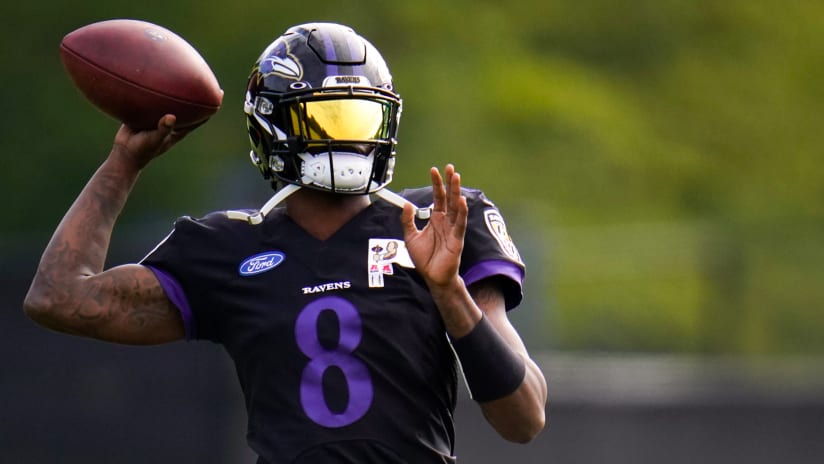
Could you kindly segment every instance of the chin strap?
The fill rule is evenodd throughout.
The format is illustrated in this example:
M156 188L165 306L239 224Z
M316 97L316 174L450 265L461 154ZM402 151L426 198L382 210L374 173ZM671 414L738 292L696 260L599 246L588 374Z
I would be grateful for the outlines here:
M264 218L268 213L289 196L302 187L294 184L286 184L271 197L260 209L260 210L252 214L241 211L232 210L226 211L227 218L246 221L252 225L257 225L263 222Z
M279 190L256 212L251 214L246 212L234 210L225 211L228 219L243 220L252 225L257 225L263 222L266 215L289 196L301 188L301 186L293 184L287 184ZM431 207L420 208L401 196L385 188L375 191L374 195L398 207L403 208L406 203L411 204L415 209L415 217L421 220L426 220L430 218L431 214Z
M430 218L431 214L431 207L420 208L415 205L405 198L385 188L375 192L374 195L398 207L403 208L406 203L411 204L415 210L415 217L421 220L426 220Z

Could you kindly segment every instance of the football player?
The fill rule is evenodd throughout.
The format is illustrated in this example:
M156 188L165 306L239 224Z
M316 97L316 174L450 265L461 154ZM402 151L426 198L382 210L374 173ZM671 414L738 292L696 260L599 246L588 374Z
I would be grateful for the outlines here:
M392 179L401 102L381 53L350 28L329 22L293 26L264 50L250 74L244 105L253 162L277 192L260 210L222 210L201 218L181 217L170 234L140 262L102 269L112 229L141 170L187 134L174 130L174 115L163 116L155 130L135 131L123 125L116 134L112 150L60 223L45 251L24 305L29 316L47 328L118 343L155 344L183 339L208 340L223 345L234 362L248 408L248 442L262 463L444 463L455 461L453 420L459 365L472 396L492 426L508 441L529 442L544 428L547 384L506 314L521 302L524 265L497 209L480 191L462 187L461 178L452 165L430 171L431 186L394 193L385 188Z

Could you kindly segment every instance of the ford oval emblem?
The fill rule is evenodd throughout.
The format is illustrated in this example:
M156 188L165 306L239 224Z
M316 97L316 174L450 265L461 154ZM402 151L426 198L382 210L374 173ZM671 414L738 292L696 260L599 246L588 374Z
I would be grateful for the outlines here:
M285 254L278 251L259 253L246 259L239 265L239 273L243 276L251 276L272 270L283 262L285 258Z

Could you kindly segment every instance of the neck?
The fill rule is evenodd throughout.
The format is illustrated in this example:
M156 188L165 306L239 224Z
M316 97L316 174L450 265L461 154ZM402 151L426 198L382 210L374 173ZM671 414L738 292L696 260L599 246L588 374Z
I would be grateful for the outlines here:
M292 220L312 236L320 240L326 240L362 210L369 206L371 201L369 195L355 195L335 194L306 188L302 188L286 199L286 211Z

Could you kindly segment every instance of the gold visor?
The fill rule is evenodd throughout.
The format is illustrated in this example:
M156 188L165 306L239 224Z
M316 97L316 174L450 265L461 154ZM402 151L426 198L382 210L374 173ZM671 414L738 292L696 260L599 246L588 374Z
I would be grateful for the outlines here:
M324 139L343 140L375 140L385 138L388 131L390 105L375 100L359 99L331 99L296 103L291 106L290 111L293 133L302 135L308 140L320 140Z

